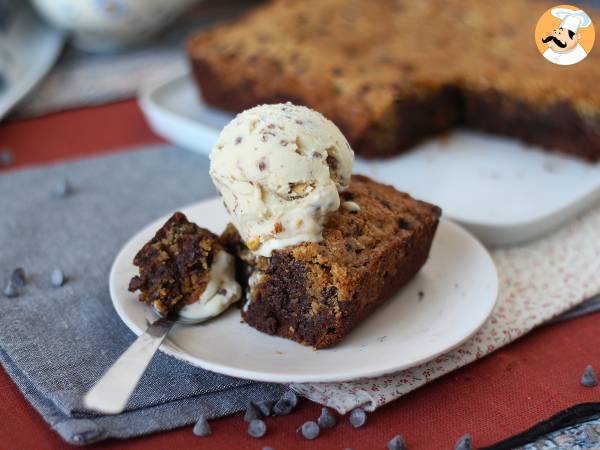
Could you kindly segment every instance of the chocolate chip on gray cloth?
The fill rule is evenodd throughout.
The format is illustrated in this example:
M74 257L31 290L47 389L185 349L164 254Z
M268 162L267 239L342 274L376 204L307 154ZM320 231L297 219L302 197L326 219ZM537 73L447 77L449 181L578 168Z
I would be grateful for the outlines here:
M298 402L298 398L296 394L292 391L286 391L282 396L281 398L284 399L290 403L294 408L297 406Z
M26 277L24 269L21 267L17 267L19 268L14 269L11 275L11 280L13 284L16 288L23 288L26 282Z
M406 448L406 443L404 439L401 435L396 435L388 442L387 447L388 450L405 450Z
M211 428L209 424L205 415L201 415L194 427L193 429L193 433L197 436L201 437L205 437L211 435L212 433Z
M590 387L595 387L598 383L598 379L596 374L592 366L593 365L588 365L585 369L580 381L580 382L583 386Z
M248 431L247 431L250 436L257 438L259 438L265 435L267 430L266 425L264 421L260 419L255 419L250 422L248 427Z
M69 181L65 178L59 182L54 186L53 191L54 195L58 196L59 197L66 197L71 194L73 190L71 185Z
M454 450L472 450L472 437L470 434L466 434L459 438L459 440L455 443L454 447Z
M51 276L51 284L56 287L60 287L64 284L65 280L64 274L63 273L61 269L56 268L52 271Z
M275 402L270 400L267 400L256 403L257 408L258 408L262 415L267 417L271 415Z
M336 420L335 418L331 413L329 409L324 407L325 408L322 408L321 414L317 421L318 424L321 428L328 429L334 428L336 424Z
M6 286L3 291L4 296L8 298L13 298L18 296L18 292L12 280L9 280Z
M261 450L275 450L271 447L263 447L263 449Z
M361 427L366 423L366 419L367 419L365 411L361 408L357 408L353 410L352 410L349 417L349 421L351 425L355 428L357 428Z
M300 432L303 436L303 437L309 440L316 439L319 435L320 429L317 423L313 421L307 421L296 431Z
M244 419L246 422L250 422L255 419L261 419L262 417L261 413L258 408L257 408L253 402L249 401L247 405L246 410L244 415Z

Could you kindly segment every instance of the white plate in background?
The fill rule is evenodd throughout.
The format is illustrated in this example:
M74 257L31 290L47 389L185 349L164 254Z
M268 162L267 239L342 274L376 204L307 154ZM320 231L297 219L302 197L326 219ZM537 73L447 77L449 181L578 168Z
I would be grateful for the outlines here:
M235 377L270 382L288 383L344 381L390 373L423 363L458 346L476 332L489 316L497 300L498 281L494 264L484 247L464 229L446 220L441 220L428 261L412 281L370 315L337 346L317 351L289 340L264 334L241 322L240 309L234 306L221 316L206 324L194 326L175 326L160 349L166 353L199 367ZM130 239L115 258L110 275L110 294L116 311L128 327L138 335L146 328L146 319L152 317L148 306L138 301L138 295L128 291L129 280L139 272L132 262L134 256L169 217L165 216L146 227ZM190 220L217 233L224 229L229 220L220 200L215 198L181 209Z
M388 159L380 160L356 159L355 172L366 174L382 182L392 184L398 189L443 207L444 215L466 226L486 244L499 245L519 243L543 235L584 211L600 199L600 164L591 164L556 153L550 153L514 140L462 130L458 130L446 136L428 140L410 152ZM202 102L189 74L180 74L168 82L141 90L139 98L140 104L154 131L175 145L208 155L222 127L231 119L233 115L208 106Z

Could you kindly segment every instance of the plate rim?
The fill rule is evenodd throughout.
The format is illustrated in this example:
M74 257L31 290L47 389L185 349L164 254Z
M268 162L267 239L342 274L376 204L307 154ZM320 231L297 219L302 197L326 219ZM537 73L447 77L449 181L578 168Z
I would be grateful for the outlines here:
M189 354L167 338L159 348L161 352L197 367L217 373L243 379L263 382L288 383L306 383L343 382L366 378L371 378L397 372L421 365L455 349L475 335L487 321L492 313L498 301L499 283L497 268L489 252L477 238L464 228L448 219L440 218L440 226L449 227L471 241L488 259L494 275L493 284L490 288L495 294L494 299L490 302L486 311L478 321L477 325L458 341L443 349L408 364L399 364L391 365L384 369L362 370L360 374L333 374L328 376L312 375L301 375L296 377L292 374L242 369L200 359ZM124 310L118 300L117 289L117 264L124 258L124 254L136 238L150 229L155 229L157 225L165 221L174 211L192 208L218 202L219 197L213 197L183 206L152 221L133 234L123 245L119 250L112 263L109 275L109 289L112 305L122 322L138 337L143 332Z

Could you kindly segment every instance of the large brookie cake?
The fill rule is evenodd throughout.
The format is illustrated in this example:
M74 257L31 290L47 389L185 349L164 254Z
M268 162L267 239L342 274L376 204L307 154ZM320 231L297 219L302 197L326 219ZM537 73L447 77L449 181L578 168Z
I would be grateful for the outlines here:
M356 152L365 157L391 156L427 137L461 125L519 139L593 161L600 159L600 51L592 51L584 61L569 67L553 65L539 55L533 37L537 19L544 10L554 5L543 1L524 4L521 0L449 0L442 3L433 0L412 2L356 0L275 0L235 22L219 25L190 39L187 47L197 81L207 103L232 111L239 111L260 103L291 101L317 109L339 126ZM600 23L600 15L588 10L594 23Z

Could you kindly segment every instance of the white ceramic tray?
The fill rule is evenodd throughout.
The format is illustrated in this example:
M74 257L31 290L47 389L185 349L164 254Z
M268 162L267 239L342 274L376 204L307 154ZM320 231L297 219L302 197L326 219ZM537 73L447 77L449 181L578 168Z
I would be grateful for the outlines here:
M418 198L441 205L445 216L459 222L468 228L486 244L499 245L519 243L542 235L574 217L600 199L600 163L595 165L526 145L518 141L461 130L444 137L431 139L409 152L387 160L369 160L357 159L355 170L387 183ZM142 89L139 98L140 104L153 129L167 140L179 146L208 155L221 129L231 118L231 114L209 107L203 103L189 75L181 74L166 83Z
M498 281L494 264L484 247L464 229L446 220L441 220L427 263L413 280L367 318L338 345L332 348L317 351L289 340L264 334L241 322L240 310L235 307L206 324L195 326L175 326L160 349L166 353L200 367L240 378L285 383L340 381L382 375L423 363L459 345L476 332L492 311L497 298ZM151 315L148 307L137 299L138 295L128 291L129 280L138 272L132 262L134 256L166 220L166 216L147 226L128 241L117 256L112 266L109 283L113 304L120 317L133 332L139 335L146 326L146 321ZM224 229L229 220L221 201L215 198L182 209L189 219L217 233Z

